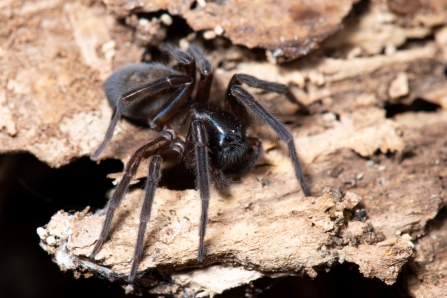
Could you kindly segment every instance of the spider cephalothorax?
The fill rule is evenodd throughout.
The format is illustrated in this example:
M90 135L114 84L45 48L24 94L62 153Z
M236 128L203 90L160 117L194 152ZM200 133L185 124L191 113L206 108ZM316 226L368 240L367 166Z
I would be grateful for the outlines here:
M133 282L143 250L146 227L150 217L155 191L161 176L161 166L164 161L174 165L182 161L196 172L196 184L200 193L202 208L199 236L198 260L202 261L205 256L204 238L207 224L211 181L219 187L227 185L226 172L244 173L252 170L262 153L261 140L246 136L249 112L257 116L275 131L280 140L286 143L296 176L305 195L311 195L304 180L292 135L284 125L263 108L249 92L244 89L242 85L283 94L292 102L301 105L285 85L264 81L245 74L235 74L229 83L225 96L225 110L208 103L213 74L210 63L199 46L193 45L185 52L170 44L164 44L161 49L167 52L184 68L184 72L177 71L163 64L155 62L147 63L131 64L115 71L105 82L104 89L108 100L115 111L103 142L93 154L91 159L96 159L101 153L112 136L118 120L123 116L141 122L145 122L153 129L160 132L158 137L140 148L132 155L125 168L125 173L108 204L105 221L99 238L90 257L95 257L108 235L115 212L125 195L141 161L150 158L149 169L136 246L131 271L127 281ZM200 71L200 76L195 97L191 98L196 82L196 60Z

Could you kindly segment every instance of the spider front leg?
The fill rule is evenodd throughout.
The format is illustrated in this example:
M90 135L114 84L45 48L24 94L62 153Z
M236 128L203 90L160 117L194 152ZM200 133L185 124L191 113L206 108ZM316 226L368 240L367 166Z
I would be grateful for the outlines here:
M245 84L250 87L272 92L275 92L280 94L284 94L289 101L290 102L299 106L301 111L306 114L309 112L308 108L300 101L299 101L291 91L289 87L283 84L262 80L259 79L250 75L244 74L235 74L232 78L228 86L227 94L231 93L230 92L230 88L234 85L240 85Z
M198 262L202 262L205 256L204 238L206 233L206 228L208 220L208 211L210 195L210 172L208 140L208 135L204 123L198 119L191 122L189 133L187 137L187 142L191 142L194 147L193 153L194 155L194 166L196 174L196 184L199 190L202 204L201 218L200 222L199 235Z
M264 108L252 95L236 82L245 83L250 86L270 91L274 91L279 84L263 81L247 75L234 75L230 83L226 96L226 107L229 109L241 119L245 119L247 123L248 111L249 110L272 128L276 133L280 140L286 143L293 166L295 170L295 175L300 184L300 185L305 196L310 196L311 194L304 180L304 177L301 165L297 154L293 137L286 127ZM246 78L250 78L250 80L246 80Z
M153 141L143 146L134 153L125 167L125 172L123 177L117 186L115 191L112 196L107 207L106 216L100 236L89 258L94 258L106 240L110 231L111 225L115 212L119 207L121 202L128 190L131 180L135 175L142 160L147 158L155 154L161 149L166 148L171 144L173 139L175 136L174 132L170 130L165 130Z

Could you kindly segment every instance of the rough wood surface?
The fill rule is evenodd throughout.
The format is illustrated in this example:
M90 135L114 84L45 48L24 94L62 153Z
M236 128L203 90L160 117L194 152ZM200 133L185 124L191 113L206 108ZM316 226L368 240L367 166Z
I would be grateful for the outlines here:
M411 268L414 275L410 276L408 282L410 293L417 297L443 297L447 291L447 263L446 261L447 257L446 253L447 241L447 221L445 209L438 218L438 220L433 222L429 227L427 237L422 238L415 247L417 253L415 258L411 263Z
M243 45L252 48L257 47L266 49L272 60L281 60L294 59L308 53L318 47L319 42L341 29L342 20L348 13L353 5L358 0L340 0L335 4L326 0L306 0L297 2L265 0L243 1L238 0L228 1L195 1L189 0L167 1L134 1L106 0L105 2L109 10L119 17L127 17L133 13L150 12L166 10L173 15L178 15L185 19L195 31L204 31L205 38L211 38L217 35L229 38L233 43Z
M281 65L249 59L246 51L236 46L226 47L217 38L209 55L215 68L214 101L221 99L228 81L234 73L248 73L264 79L291 85L294 93L309 106L310 115L298 116L298 109L280 96L251 90L263 103L286 123L294 136L314 198L304 199L293 176L287 154L269 130L261 124L253 126L250 133L264 139L265 157L253 172L232 185L228 197L213 191L208 234L206 241L208 256L202 265L195 262L200 202L196 190L175 191L163 188L157 191L153 218L148 229L146 248L140 270L156 269L171 276L181 288L213 294L260 277L305 274L315 278L319 271L343 262L355 263L366 277L376 277L389 284L394 283L403 265L410 261L416 277L408 277L410 294L417 296L432 292L433 298L447 281L442 273L446 263L442 243L445 217L436 215L446 201L447 151L447 80L445 74L447 55L447 31L446 6L440 2L426 0L409 12L398 5L400 1L370 1L357 6L345 20L345 28L322 43L317 51L296 61ZM125 63L140 61L144 52L139 29L132 29L115 20L100 2L74 1L13 1L0 4L1 9L0 81L4 87L0 92L0 152L27 151L56 168L78 157L91 154L102 139L111 114L101 89L102 82L116 68ZM114 223L111 237L94 261L87 259L101 226L103 215L85 212L76 214L58 212L46 227L39 229L42 245L63 269L78 269L77 274L93 275L94 271L112 279L122 277L128 272L132 255L142 192L136 189L127 196ZM125 162L133 151L154 135L123 120L102 158L116 158ZM146 274L139 282L139 286L160 293L173 292ZM439 108L424 112L411 110L418 100ZM408 112L386 117L392 106L407 108ZM170 22L154 16L157 24L166 29ZM143 164L137 177L144 177L146 168ZM191 38L184 38L179 44L187 45ZM434 223L426 229L429 220ZM119 179L121 174L110 175Z

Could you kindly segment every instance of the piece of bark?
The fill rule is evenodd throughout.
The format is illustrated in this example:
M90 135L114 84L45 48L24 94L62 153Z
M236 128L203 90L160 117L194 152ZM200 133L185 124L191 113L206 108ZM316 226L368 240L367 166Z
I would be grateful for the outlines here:
M298 2L265 0L245 1L215 1L211 2L197 1L195 8L190 8L195 1L187 0L165 1L137 1L105 0L108 10L120 17L127 17L133 13L152 12L166 10L172 15L178 15L185 19L194 31L205 31L205 39L210 32L212 37L219 35L224 36L236 44L244 45L250 48L257 47L267 49L269 56L274 60L282 61L296 58L307 54L312 50L318 47L318 43L342 28L342 20L350 12L352 5L358 0L339 0L336 5L330 1L324 0L306 0Z
M154 205L154 210L146 244L145 255L140 265L140 271L156 267L161 272L173 274L175 280L181 282L183 278L189 277L184 285L206 291L211 295L262 276L276 276L294 274L309 274L314 278L317 273L309 268L330 267L339 262L348 261L360 265L360 271L369 277L377 277L388 283L394 282L402 266L411 255L413 249L408 237L400 237L386 246L376 244L385 238L370 224L361 222L361 233L354 235L342 227L351 225L345 214L350 214L360 200L359 196L348 192L336 204L330 193L316 199L302 197L297 191L297 183L287 183L295 179L290 171L282 172L275 169L256 171L255 175L232 187L231 197L225 198L213 193L206 241L207 257L200 266L205 267L217 262L227 267L211 266L219 274L232 276L235 272L230 268L238 268L239 276L226 281L224 277L218 287L200 281L200 276L207 275L209 279L214 275L205 268L205 273L198 274L204 269L196 271L197 261L198 226L200 215L200 206L197 192L192 190L173 193L159 188ZM111 237L94 260L87 259L98 236L104 216L82 213L72 215L61 212L55 215L45 229L40 230L43 248L55 256L55 260L64 269L98 272L108 278L125 277L129 272L137 230L142 191L136 191L130 193L117 214ZM268 188L282 184L280 190L275 190L275 199L270 196ZM263 186L257 175L269 180L269 186ZM100 267L106 267L112 271L104 270ZM252 190L247 192L247 186Z
M37 3L24 1L15 1L0 11L3 27L0 42L1 51L0 82L5 88L0 91L0 141L1 145L0 152L30 152L43 161L54 167L59 167L68 163L76 157L90 154L104 134L104 130L111 116L111 111L104 97L101 86L103 82L111 72L113 64L112 59L115 55L119 55L117 64L126 58L128 62L140 59L143 50L125 42L131 35L122 34L120 25L110 16L106 15L104 7L97 4L90 6L85 5L80 1L50 1ZM119 35L120 43L115 40Z
M110 19L101 17L105 12L101 6L88 7L77 2L69 3L55 2L49 6L33 6L27 3L22 10L19 1L1 13L7 21L7 32L18 31L5 39L3 46L3 84L8 87L0 97L3 128L0 132L1 152L28 151L52 166L58 167L79 156L90 154L101 141L111 113L101 90L101 83L111 70L128 62L134 62L141 58L143 50L129 43L132 33ZM398 101L407 102L418 96L439 104L447 93L443 68L438 59L437 44L428 43L424 46L397 52L391 55L381 55L351 59L333 59L317 53L306 59L281 67L263 63L241 63L231 71L216 70L215 94L223 94L227 83L234 72L254 74L261 78L287 84L296 84L307 91L294 87L295 94L306 104L321 100L325 103L320 110L330 111L339 115L356 110L360 107L379 106L389 98L389 83L402 73L407 73L410 94ZM123 122L117 128L116 135L103 156L126 160L132 150L151 138L152 134ZM321 122L316 115L298 120L306 129L295 130L295 134L303 135L305 140L309 134L318 135L329 123L310 128L311 124ZM277 96L257 95L268 100L265 104L279 112L292 114L297 109ZM383 140L382 150L400 151L399 137L391 135L391 142ZM326 149L314 146L315 152L306 148L304 158L309 161ZM82 15L87 21L76 29L76 15ZM443 43L442 34L438 34L437 42L442 50ZM346 124L356 131L358 126L345 123L337 129L343 130ZM358 151L366 156L377 148ZM389 120L383 120L385 127L393 127ZM48 18L48 22L39 22L42 17ZM41 36L38 38L26 39L25 36ZM375 13L374 5L367 13ZM353 79L360 80L358 84L353 85ZM355 118L350 117L345 119L352 122ZM24 19L37 20L25 23ZM102 48L98 53L94 48ZM73 20L66 24L65 19ZM29 51L36 52L30 56ZM40 27L42 34L37 33Z
M410 294L414 297L427 297L431 298L444 296L447 291L447 232L447 223L445 210L430 224L429 229L428 236L421 239L415 247L416 255L415 259L411 263L412 275L408 275L408 286Z
M378 0L363 4L363 6L359 5L359 10L365 9L366 13L354 14L349 15L344 23L345 27L343 31L324 41L322 46L335 49L333 55L353 58L359 56L376 55L380 53L391 54L393 53L410 39L420 39L431 35L434 27L445 24L445 14L447 10L446 2L433 0L426 0L422 1L416 0L410 2L421 2L421 6L412 13L404 14L396 14L390 7L390 3L402 2L397 0L382 1ZM410 8L407 2L404 8Z
M140 269L156 267L159 271L172 274L173 280L192 291L205 291L210 294L244 283L247 279L262 276L276 276L301 273L315 277L316 272L313 268L330 267L339 262L348 261L359 265L359 269L366 277L377 277L388 283L393 283L403 265L412 255L413 241L424 234L424 226L427 220L434 218L441 205L441 199L446 199L439 177L447 176L445 169L434 159L447 156L447 148L438 145L444 141L440 137L447 128L446 111L435 114L408 114L398 118L407 145L421 139L426 145L422 148L407 148L418 153L415 158L398 163L385 159L372 163L367 163L350 151L338 152L336 158L313 163L310 169L313 177L317 176L336 185L348 184L353 191L364 193L365 197L360 203L367 211L367 222L350 220L344 228L338 229L338 225L346 220L349 213L354 214L360 197L349 192L342 196L337 189L321 187L325 195L316 199L305 199L300 194L299 187L290 170L291 166L285 155L275 150L268 152L266 159L275 166L258 168L248 177L231 187L231 197L225 198L214 192L210 212L210 222L207 239L208 256L204 264L211 264L217 259L226 266L206 267L197 271L195 259L200 208L198 193L193 190L173 192L162 188L157 191L153 219L149 226L147 248ZM45 229L40 230L43 247L53 255L62 268L97 272L110 279L127 276L133 251L143 191L135 191L128 195L117 215L112 235L97 257L99 264L84 257L90 253L101 227L103 216L84 213L73 215L61 212L54 216ZM150 284L154 291L168 290L155 281L146 281L147 276L140 281L143 285ZM202 281L216 274L221 274L223 282L218 286ZM344 168L336 177L327 171L333 167ZM239 268L237 279L231 279L234 273L230 268ZM269 191L269 187L274 191L274 196ZM280 239L288 239L286 243Z

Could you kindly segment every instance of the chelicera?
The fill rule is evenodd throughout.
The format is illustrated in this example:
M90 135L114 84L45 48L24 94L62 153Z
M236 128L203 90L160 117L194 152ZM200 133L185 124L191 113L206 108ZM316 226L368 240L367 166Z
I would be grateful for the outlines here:
M91 159L97 159L112 136L117 123L122 116L135 120L144 121L159 134L155 139L140 148L133 154L125 167L124 174L108 204L105 219L100 236L90 256L95 257L108 237L115 211L119 207L142 160L149 159L149 169L136 246L128 281L132 283L135 277L142 254L146 229L150 216L155 192L161 177L162 162L174 164L184 161L187 167L193 169L196 175L196 184L200 194L202 206L199 234L198 261L201 262L205 256L204 240L206 232L210 194L210 185L213 181L217 187L225 187L228 183L224 173L244 173L253 169L262 153L262 144L259 139L246 136L249 114L253 114L269 125L277 135L287 146L296 176L305 195L310 195L304 179L292 134L247 91L243 88L243 84L252 87L285 95L291 102L302 105L285 85L261 80L247 74L235 74L229 83L225 96L225 109L219 108L208 103L213 75L211 64L199 46L191 45L186 53L172 44L165 44L160 48L171 55L183 68L183 73L158 62L131 64L115 71L105 82L104 89L109 103L115 110L103 142L93 154ZM196 85L196 61L200 72L195 98L190 97Z

